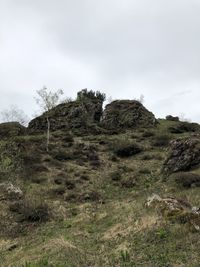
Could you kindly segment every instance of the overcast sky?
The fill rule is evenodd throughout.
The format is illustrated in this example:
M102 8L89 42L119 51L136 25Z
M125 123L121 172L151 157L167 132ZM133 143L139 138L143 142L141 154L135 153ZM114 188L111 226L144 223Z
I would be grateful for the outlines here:
M200 122L200 0L195 0L0 0L0 110L5 109L12 104L16 104L30 116L34 113L37 108L34 102L35 91L45 85L50 89L63 89L67 97L75 97L77 91L83 88L101 90L114 99L119 98L127 99L139 98L142 93L145 98L145 106L152 111L158 117L163 117L168 114L177 115L184 114L186 118Z

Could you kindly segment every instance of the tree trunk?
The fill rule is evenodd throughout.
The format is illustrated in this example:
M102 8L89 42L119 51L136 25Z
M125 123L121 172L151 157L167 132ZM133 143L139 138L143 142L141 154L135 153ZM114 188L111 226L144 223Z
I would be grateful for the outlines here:
M50 132L50 123L48 115L47 118L47 140L46 147L47 153L49 150L49 146Z

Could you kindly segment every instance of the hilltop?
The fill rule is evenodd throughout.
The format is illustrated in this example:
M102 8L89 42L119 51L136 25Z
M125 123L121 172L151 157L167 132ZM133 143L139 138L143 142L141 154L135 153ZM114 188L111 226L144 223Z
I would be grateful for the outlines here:
M0 250L0 266L39 267L47 266L58 267L120 266L175 267L198 267L200 260L199 250L200 206L200 127L197 123L181 122L177 117L169 116L165 119L156 119L153 113L145 108L143 104L135 100L117 100L110 103L103 110L103 100L101 95L89 95L85 94L73 101L60 104L51 110L48 115L51 124L49 150L46 151L46 113L32 120L27 128L15 122L0 124Z

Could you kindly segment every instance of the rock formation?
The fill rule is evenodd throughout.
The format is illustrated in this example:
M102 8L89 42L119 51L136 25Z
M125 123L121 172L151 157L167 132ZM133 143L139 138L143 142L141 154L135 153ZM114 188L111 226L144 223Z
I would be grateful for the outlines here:
M117 100L107 105L103 113L102 122L101 120L101 125L107 129L124 129L138 127L147 127L155 125L156 121L155 116L144 107L139 101L133 100Z
M169 155L167 159L164 164L163 170L166 172L171 173L181 171L185 171L190 169L194 166L200 164L200 139L198 136L194 137L195 136L188 138L182 138L175 140L171 142L171 150Z
M103 102L99 99L94 97L95 98L85 98L70 102L61 104L57 106L47 113L47 112L36 118L31 121L28 128L34 132L46 130L47 126L47 114L49 118L51 131L59 130L62 129L66 130L70 130L76 133L80 132L81 133L95 133L97 124L98 124L102 115L102 110L103 112L102 106Z
M97 91L96 96L93 91L88 92L84 90L78 93L77 101L72 101L68 103L64 103L57 106L47 113L45 113L31 121L28 128L35 132L47 129L47 124L46 120L48 115L50 122L51 127L51 131L62 129L72 130L75 133L89 133L93 134L103 131L103 128L107 130L118 130L137 127L147 127L155 125L156 121L154 114L150 112L139 102L135 100L117 100L106 106L104 113L103 110L103 105L104 95L98 92Z
M147 199L147 204L146 202L147 207L153 207L161 214L164 219L167 219L179 222L184 224L188 224L192 230L200 231L200 208L198 207L193 207L188 201L180 199L178 199L174 197L169 197L163 198L156 194L153 194L152 196Z

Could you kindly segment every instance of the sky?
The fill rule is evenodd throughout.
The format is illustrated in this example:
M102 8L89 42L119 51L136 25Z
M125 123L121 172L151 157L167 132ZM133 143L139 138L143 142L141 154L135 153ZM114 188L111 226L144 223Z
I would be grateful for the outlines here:
M86 88L101 91L113 99L136 99L144 95L144 105L158 117L164 117L169 114L177 115L196 122L200 122L200 5L200 0L95 0L0 0L0 110L6 109L11 105L16 105L26 113L31 118L38 109L34 99L37 90L45 86L51 90L63 89L66 97L74 98L79 90Z

